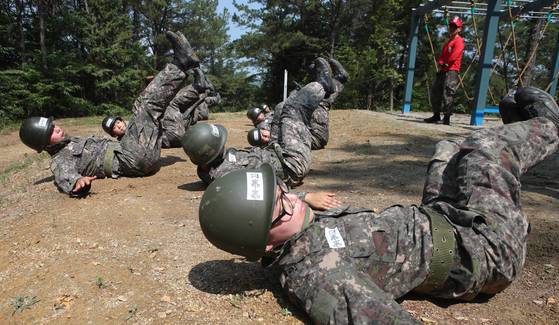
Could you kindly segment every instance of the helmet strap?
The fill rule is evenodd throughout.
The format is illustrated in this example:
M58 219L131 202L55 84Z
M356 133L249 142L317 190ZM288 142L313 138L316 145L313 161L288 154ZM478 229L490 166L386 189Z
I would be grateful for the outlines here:
M307 228L310 224L310 215L311 209L307 203L306 206L305 215L303 223L301 230L302 231Z

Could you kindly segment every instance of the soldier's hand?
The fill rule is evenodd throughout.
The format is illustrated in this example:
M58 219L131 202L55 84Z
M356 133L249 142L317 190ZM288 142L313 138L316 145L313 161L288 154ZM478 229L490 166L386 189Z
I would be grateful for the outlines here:
M310 192L306 194L304 201L309 204L312 209L319 210L326 210L339 207L343 204L335 197L336 193L326 192Z
M82 189L90 187L93 180L94 180L98 177L96 176L81 176L76 182L72 191L72 192L77 193L79 193Z

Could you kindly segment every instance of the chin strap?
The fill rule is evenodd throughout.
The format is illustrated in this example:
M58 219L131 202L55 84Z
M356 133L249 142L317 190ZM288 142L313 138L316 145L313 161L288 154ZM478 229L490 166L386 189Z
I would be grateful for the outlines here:
M311 209L308 204L306 204L306 208L304 220L301 230L302 231L307 228L310 224L310 217Z

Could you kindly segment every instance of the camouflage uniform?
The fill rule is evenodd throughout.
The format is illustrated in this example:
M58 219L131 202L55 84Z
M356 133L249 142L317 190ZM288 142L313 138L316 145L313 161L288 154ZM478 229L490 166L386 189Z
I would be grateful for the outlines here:
M339 94L343 89L343 84L335 79L333 79L336 86L336 91L327 98L323 99L313 113L311 119L309 129L311 136L311 150L318 150L322 149L327 145L329 137L329 111ZM280 122L279 116L281 115L281 111L283 107L283 101L276 105L274 112L276 112L271 124L271 133L272 141L277 138Z
M272 122L274 118L274 112L270 112L265 114L265 119L262 121L256 124L255 125L256 128L261 129L270 130L271 128Z
M198 175L207 185L216 178L224 175L231 171L249 167L256 167L266 162L271 164L279 176L292 186L299 184L309 171L311 162L311 136L309 130L309 125L313 112L324 98L325 92L322 86L317 81L308 84L299 91L287 99L281 113L277 139L265 148L254 147L247 150L227 150L221 159L208 166L198 166Z
M209 111L208 104L214 104L214 97L208 97L206 93L199 93L192 85L188 85L180 90L171 102L165 113L161 122L163 130L162 143L162 148L177 148L182 147L180 140L190 126L202 120L207 120L209 116Z
M178 91L186 76L178 67L172 64L168 64L145 89L135 101L132 118L128 124L126 133L119 142L98 138L94 136L86 137L70 137L57 144L45 148L52 156L51 167L57 187L64 193L71 193L77 180L82 176L96 176L100 178L105 178L104 163L105 155L109 146L114 147L114 155L112 167L112 176L145 176L155 173L160 167L159 163L161 146L161 125L160 121L171 100Z
M459 75L458 71L449 71L447 72L439 72L437 75L432 87L430 95L433 113L438 114L442 113L449 116L452 115L454 109L453 98L459 86Z
M421 292L438 297L468 300L480 293L494 293L504 290L520 273L524 263L529 224L520 207L520 176L537 163L559 149L558 128L549 119L537 118L531 120L476 132L462 142L441 141L437 146L435 154L429 165L422 204L443 213L452 226L456 240L454 260L446 281L430 288L423 288ZM316 213L312 224L287 242L275 255L264 260L279 268L281 283L291 298L304 309L317 324L372 324L420 323L393 301L421 285L429 274L433 255L433 243L429 217L422 208L396 205L376 214L366 209L342 208Z

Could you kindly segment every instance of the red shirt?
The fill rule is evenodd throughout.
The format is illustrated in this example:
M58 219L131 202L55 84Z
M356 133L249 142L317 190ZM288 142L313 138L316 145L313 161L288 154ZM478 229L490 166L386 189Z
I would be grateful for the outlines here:
M455 37L444 44L442 52L438 59L438 62L441 67L440 71L444 72L453 71L460 71L462 55L464 50L464 40L460 35L456 35Z

